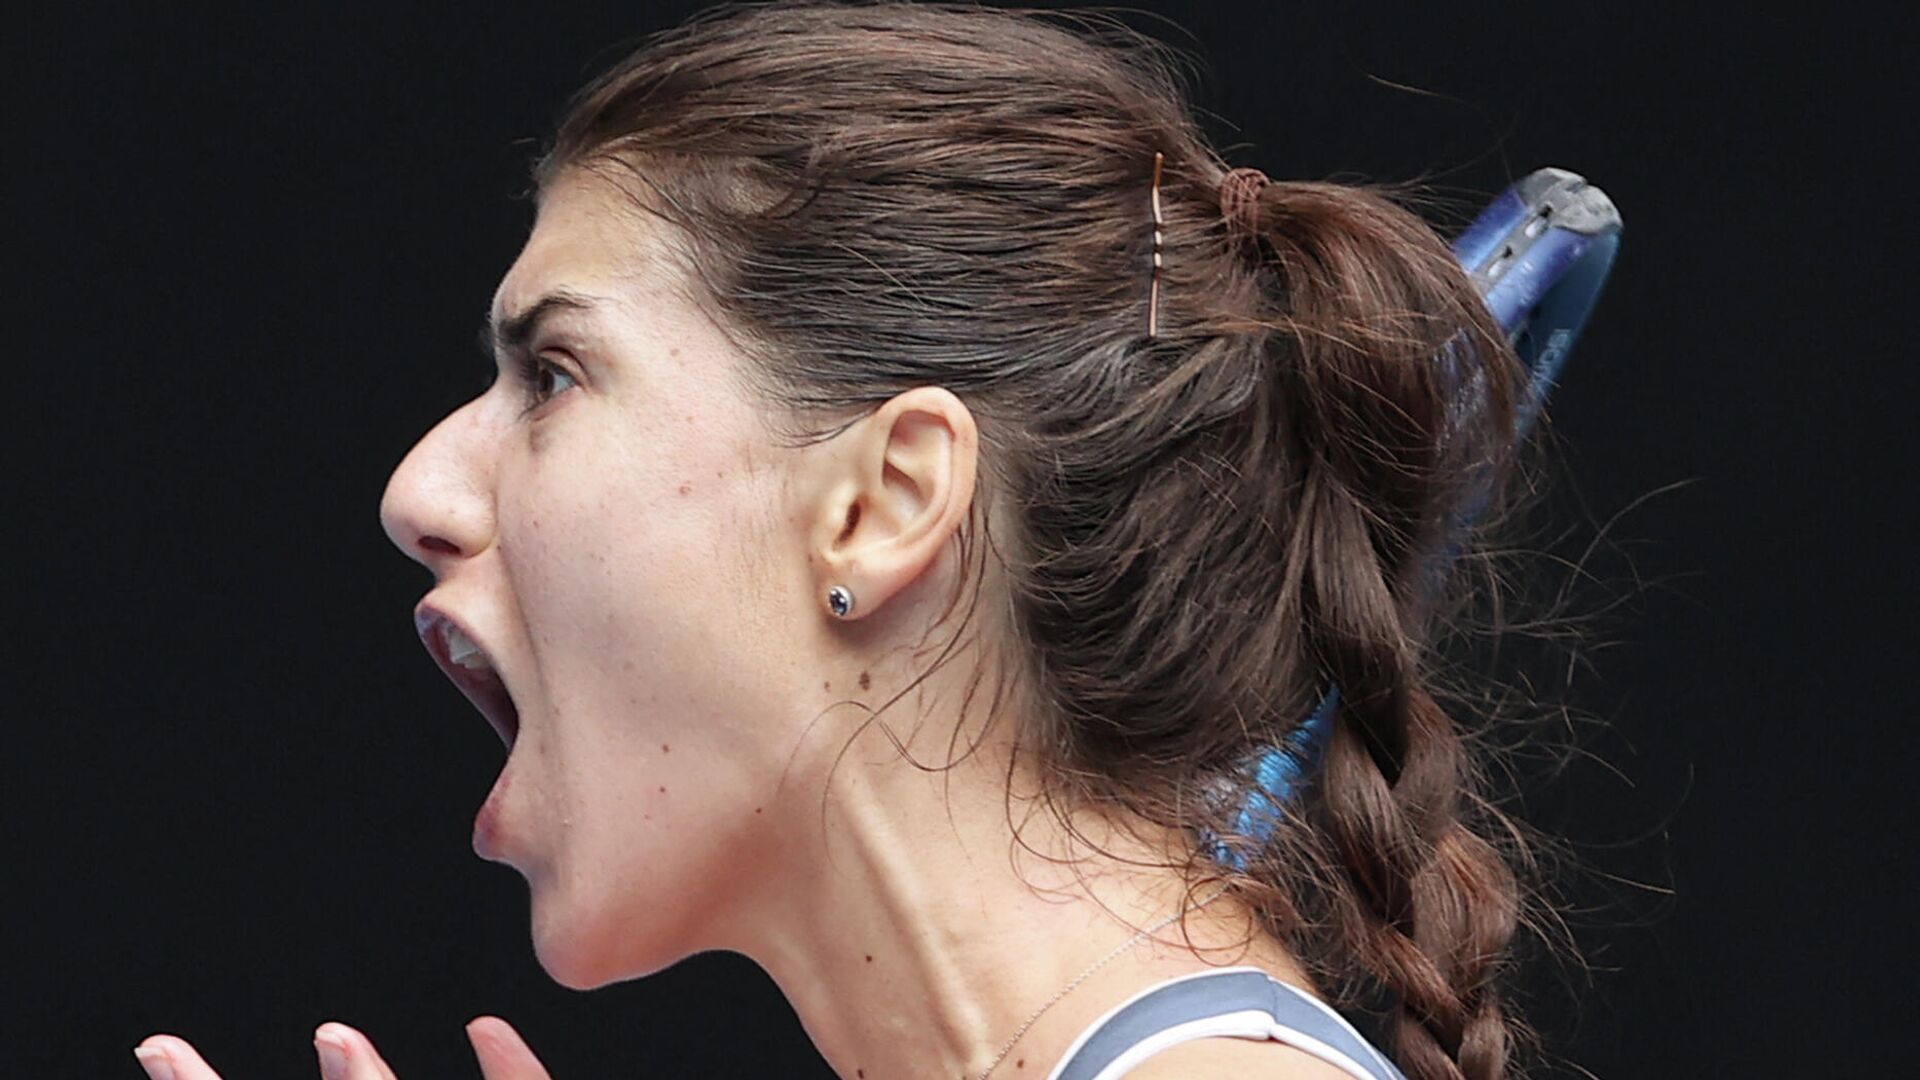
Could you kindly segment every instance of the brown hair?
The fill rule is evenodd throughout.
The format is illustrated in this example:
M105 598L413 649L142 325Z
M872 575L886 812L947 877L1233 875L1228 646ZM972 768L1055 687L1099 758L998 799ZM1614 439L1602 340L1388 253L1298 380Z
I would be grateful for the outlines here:
M1479 790L1478 774L1426 671L1451 515L1468 491L1509 473L1519 364L1444 241L1387 186L1278 180L1247 194L1256 204L1222 214L1224 165L1197 126L1169 51L1110 18L938 4L812 2L720 7L654 38L581 91L537 173L543 185L568 168L612 170L667 221L691 279L743 345L753 386L821 439L899 392L934 382L963 397L981 425L983 494L961 539L963 563L993 504L1015 519L991 540L1008 584L1004 626L1031 723L1018 736L1042 765L1052 804L1106 806L1226 841L1247 863L1235 873L1198 843L1180 866L1191 882L1228 879L1343 1006L1392 1001L1391 1053L1414 1080L1505 1075L1514 1031L1499 988L1523 905L1505 841L1514 831ZM1331 684L1343 693L1322 771L1264 844L1230 829L1249 754L1282 740ZM1150 183L1156 152L1163 154L1164 258L1155 336L1149 337ZM1480 408L1458 410L1459 386L1476 385Z

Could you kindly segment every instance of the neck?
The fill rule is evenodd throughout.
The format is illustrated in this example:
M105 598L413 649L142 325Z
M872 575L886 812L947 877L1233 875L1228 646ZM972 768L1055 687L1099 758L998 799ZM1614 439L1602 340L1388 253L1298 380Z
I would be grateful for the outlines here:
M1179 838L1145 839L1108 821L1075 820L1075 827L1098 851L1075 841L1046 809L1008 798L1008 777L1021 778L1011 747L986 743L950 770L922 770L907 762L881 736L862 734L843 758L824 811L817 791L784 809L806 840L768 854L755 891L727 914L723 945L758 962L779 985L819 1050L841 1078L944 1076L972 1080L993 1064L993 1076L1044 1076L1084 1026L1151 980L1229 963L1251 963L1302 978L1275 942L1256 931L1236 897L1227 895L1185 921L1190 947L1178 921L1127 948L1045 1011L997 1066L995 1060L1022 1025L1079 976L1138 933L1181 910L1184 888L1175 871L1127 864L1164 862Z

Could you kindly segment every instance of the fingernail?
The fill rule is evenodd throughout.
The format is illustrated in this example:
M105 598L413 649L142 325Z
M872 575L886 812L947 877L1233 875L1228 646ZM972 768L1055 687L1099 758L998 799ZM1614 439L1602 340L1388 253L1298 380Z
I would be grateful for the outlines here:
M140 1046L133 1049L134 1055L151 1080L174 1080L175 1074L170 1057L163 1050L145 1046Z
M314 1041L322 1074L325 1080L348 1080L348 1051L344 1040L330 1032L316 1033Z

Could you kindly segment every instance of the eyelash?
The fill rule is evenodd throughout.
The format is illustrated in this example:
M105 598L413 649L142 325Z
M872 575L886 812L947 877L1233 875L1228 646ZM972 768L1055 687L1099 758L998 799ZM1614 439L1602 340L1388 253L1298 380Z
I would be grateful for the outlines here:
M523 415L530 414L543 404L569 389L578 385L573 376L562 368L532 353L521 353L515 360L526 403ZM549 375L567 379L570 383L566 389L542 389L543 379Z

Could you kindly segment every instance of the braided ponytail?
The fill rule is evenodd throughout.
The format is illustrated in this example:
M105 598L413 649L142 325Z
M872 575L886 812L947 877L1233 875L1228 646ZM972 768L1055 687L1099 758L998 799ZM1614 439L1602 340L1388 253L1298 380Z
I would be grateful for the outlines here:
M1156 44L1113 20L936 3L797 2L727 10L658 38L582 92L541 170L606 169L678 230L700 291L741 345L743 369L800 442L830 438L850 418L931 381L962 395L981 426L981 482L950 613L961 614L932 674L977 619L997 661L988 711L1017 702L1021 753L1066 829L1085 808L1166 837L1209 837L1243 858L1224 865L1213 842L1171 850L1165 868L1195 878L1230 878L1267 933L1286 942L1337 1005L1395 999L1394 1054L1413 1080L1502 1077L1513 1030L1496 988L1521 911L1516 883L1491 841L1501 822L1475 790L1471 758L1421 675L1428 620L1453 510L1509 465L1520 364L1449 250L1422 219L1373 189L1229 173L1193 119L1176 66ZM1342 695L1324 770L1269 836L1250 836L1236 813L1248 754L1283 743L1331 684Z
M1418 217L1364 188L1281 182L1262 189L1260 242L1282 303L1285 401L1304 452L1294 532L1306 653L1343 695L1316 798L1306 813L1333 872L1321 874L1334 937L1323 954L1341 959L1397 999L1392 1045L1402 1068L1416 1080L1492 1080L1504 1074L1510 1037L1496 984L1518 922L1518 885L1498 851L1461 816L1473 776L1453 721L1421 683L1428 560L1445 548L1449 513L1478 467L1503 467L1509 459L1517 365L1506 343L1446 247ZM1487 395L1463 429L1448 408L1454 389L1433 359L1445 347L1475 362Z

